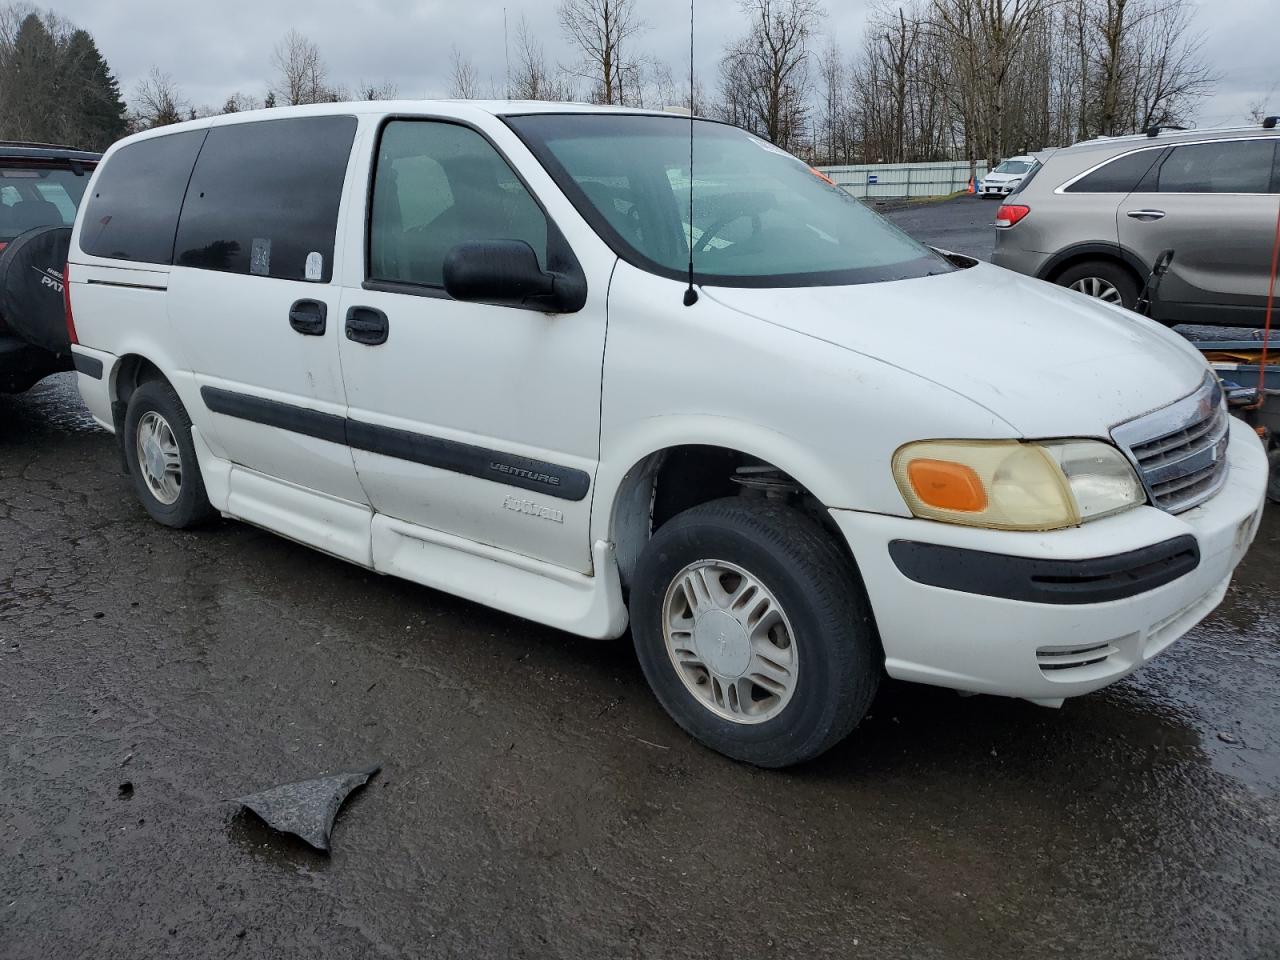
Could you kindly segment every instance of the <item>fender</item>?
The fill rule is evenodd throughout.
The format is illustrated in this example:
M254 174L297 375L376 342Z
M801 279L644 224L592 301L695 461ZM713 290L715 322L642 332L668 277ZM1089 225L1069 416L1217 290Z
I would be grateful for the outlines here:
M788 436L753 423L718 416L665 416L641 420L622 437L613 437L608 449L603 450L595 485L591 524L592 540L611 540L620 494L627 481L650 457L666 449L689 445L702 445L731 449L774 465L803 486L828 508L840 507L850 500L850 478L832 469L831 459ZM900 498L897 504L879 504L884 512L910 516Z
M1036 274L1037 279L1047 280L1061 269L1062 265L1069 260L1085 257L1097 257L1122 261L1136 273L1140 282L1145 279L1150 271L1150 266L1146 264L1133 252L1120 244L1101 241L1092 241L1072 245L1058 252L1045 263Z

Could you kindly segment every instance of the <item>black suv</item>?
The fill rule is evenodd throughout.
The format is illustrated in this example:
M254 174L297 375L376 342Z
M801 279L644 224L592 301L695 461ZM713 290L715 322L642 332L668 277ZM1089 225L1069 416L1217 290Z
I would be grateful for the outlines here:
M36 306L28 292L32 285L42 285L44 296L61 295L63 263L44 263L53 242L63 239L59 236L41 238L41 234L69 235L69 230L100 154L54 145L0 141L0 392L21 393L46 375L73 368L69 350L50 349L55 345L40 327L46 322L34 316Z

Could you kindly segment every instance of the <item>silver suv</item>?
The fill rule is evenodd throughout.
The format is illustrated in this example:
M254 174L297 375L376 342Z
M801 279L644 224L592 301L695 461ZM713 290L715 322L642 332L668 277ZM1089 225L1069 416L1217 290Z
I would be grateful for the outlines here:
M1150 131L1142 135L1086 141L1054 152L999 209L994 264L1133 308L1152 264L1163 249L1175 250L1173 265L1162 281L1152 315L1163 322L1260 326L1263 322L1280 197L1280 132L1273 117L1261 127L1187 131Z

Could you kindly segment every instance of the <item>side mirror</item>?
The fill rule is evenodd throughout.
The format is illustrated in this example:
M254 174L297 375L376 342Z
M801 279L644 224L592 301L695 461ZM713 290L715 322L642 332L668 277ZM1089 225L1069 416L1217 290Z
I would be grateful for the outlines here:
M466 242L453 247L446 257L443 266L443 288L454 300L476 302L556 313L574 312L582 308L586 296L579 296L575 285L559 274L543 270L532 247L522 240L486 240Z

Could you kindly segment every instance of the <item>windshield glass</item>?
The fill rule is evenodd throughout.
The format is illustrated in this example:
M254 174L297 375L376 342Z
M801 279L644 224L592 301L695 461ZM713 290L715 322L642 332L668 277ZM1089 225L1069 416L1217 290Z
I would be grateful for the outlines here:
M874 282L946 272L955 268L789 154L733 126L706 121L694 122L693 213L690 224L689 120L680 117L586 114L546 114L506 118L583 214L620 257L652 272L678 279L686 278L692 237L695 279L702 284L729 286L788 286Z
M34 165L14 165L0 161L0 243L6 243L21 234L36 227L50 225L70 226L74 220L76 211L89 178L88 169L78 176L70 169Z
M998 165L992 172L1003 174L1020 174L1025 173L1032 167L1032 163L1027 161L1011 160L1007 160Z

